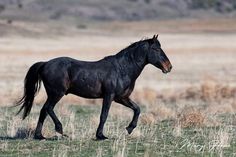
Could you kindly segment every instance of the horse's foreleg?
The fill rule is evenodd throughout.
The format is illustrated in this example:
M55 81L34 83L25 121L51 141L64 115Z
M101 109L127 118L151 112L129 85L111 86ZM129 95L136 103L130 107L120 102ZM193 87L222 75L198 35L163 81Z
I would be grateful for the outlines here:
M113 102L114 95L112 94L108 94L110 95L106 95L103 100L102 110L101 113L100 117L100 121L96 134L96 138L99 140L103 140L108 138L104 136L103 133L103 128L107 118L108 114L111 104L112 100Z
M132 120L129 125L130 126L126 127L126 131L127 130L129 134L131 134L133 130L137 125L138 120L140 113L140 108L136 103L131 100L132 99L126 98L128 99L122 99L116 100L116 102L121 104L127 107L132 109L134 113Z

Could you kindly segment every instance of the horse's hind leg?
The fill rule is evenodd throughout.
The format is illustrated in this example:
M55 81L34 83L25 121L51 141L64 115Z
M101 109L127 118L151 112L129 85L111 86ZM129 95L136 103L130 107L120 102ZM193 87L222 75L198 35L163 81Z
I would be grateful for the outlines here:
M37 139L45 139L45 138L42 134L42 129L44 121L48 113L52 118L52 116L51 111L59 100L60 100L62 96L56 96L52 97L48 97L48 98L42 109L41 109L39 118L37 126L35 132L34 138ZM58 130L62 130L62 127L60 122L58 119L59 123L56 124L54 120L55 126L57 126Z
M60 122L55 113L53 110L56 104L52 104L54 105L50 105L47 109L47 112L52 119L55 125L55 131L60 134L63 135L63 130L61 122Z
M42 134L42 129L44 121L47 115L47 113L46 109L49 103L49 101L47 100L40 112L40 114L39 118L35 132L34 139L45 139L45 138Z

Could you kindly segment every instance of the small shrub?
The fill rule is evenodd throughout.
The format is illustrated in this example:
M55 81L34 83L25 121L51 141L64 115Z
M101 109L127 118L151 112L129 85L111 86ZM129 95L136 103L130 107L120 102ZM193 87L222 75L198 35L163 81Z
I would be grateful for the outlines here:
M142 124L147 125L151 125L155 124L156 120L153 114L149 113L144 113L146 114L141 115L140 120Z
M23 128L18 128L18 130L17 130L15 135L14 138L19 139L23 139L32 138L34 134L34 130L30 128L29 129Z
M184 109L184 111L182 113L178 115L178 119L180 124L183 128L190 127L199 127L203 126L204 121L205 117L201 112L196 110L197 109Z

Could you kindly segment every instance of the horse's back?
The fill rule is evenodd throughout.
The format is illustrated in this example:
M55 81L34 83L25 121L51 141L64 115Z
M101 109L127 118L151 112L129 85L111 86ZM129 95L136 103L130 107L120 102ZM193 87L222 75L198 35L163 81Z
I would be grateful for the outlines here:
M82 61L67 57L59 57L46 62L42 70L41 75L43 81L46 89L54 89L58 91L61 91L66 94L69 93L75 94L83 97L90 98L97 98L102 96L102 90L104 83L108 81L110 77L114 77L114 68L111 62L106 60L101 60L92 62L86 61Z
M98 98L102 97L103 93L103 89L104 91L107 86L107 82L113 77L115 77L115 71L114 67L112 63L106 60L103 59L98 61L92 62L81 61L77 62L72 62L70 68L71 80L71 84L74 85L70 87L69 92L70 93L87 98Z

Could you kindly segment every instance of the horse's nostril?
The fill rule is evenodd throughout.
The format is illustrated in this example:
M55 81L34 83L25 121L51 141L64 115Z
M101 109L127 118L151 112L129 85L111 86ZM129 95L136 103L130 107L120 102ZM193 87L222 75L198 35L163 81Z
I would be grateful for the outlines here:
M170 65L169 70L169 72L172 68L172 65Z

